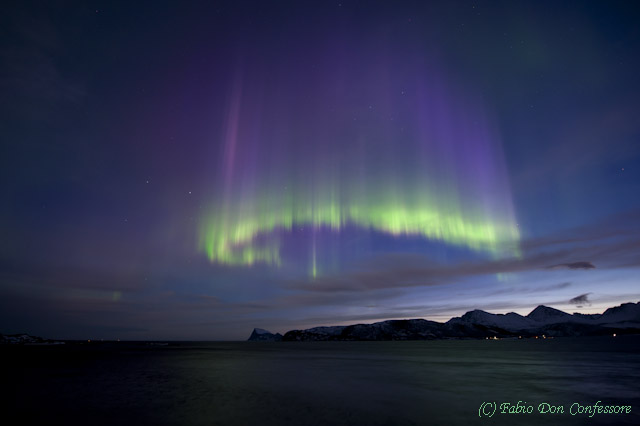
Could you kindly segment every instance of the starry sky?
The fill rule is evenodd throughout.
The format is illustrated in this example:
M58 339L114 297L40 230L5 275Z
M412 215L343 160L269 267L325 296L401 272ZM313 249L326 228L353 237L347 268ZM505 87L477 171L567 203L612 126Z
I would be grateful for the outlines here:
M571 312L593 313L640 298L640 38L640 7L633 2L553 1L255 1L139 1L9 2L0 18L0 176L0 331L70 339L244 340L255 326L282 333L292 329L419 317L443 322L472 309L526 314L541 303Z

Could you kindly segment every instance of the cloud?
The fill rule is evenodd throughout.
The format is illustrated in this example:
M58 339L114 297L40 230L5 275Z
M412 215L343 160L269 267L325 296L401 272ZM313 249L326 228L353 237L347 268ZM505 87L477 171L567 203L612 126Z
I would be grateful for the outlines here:
M26 288L38 288L42 292L48 291L59 292L66 290L80 290L102 292L135 292L150 287L151 283L146 278L145 273L125 268L110 270L104 267L93 267L45 264L34 261L19 262L0 258L0 289L9 289L18 290Z
M390 255L368 261L349 271L338 274L324 276L314 279L312 283L306 280L290 281L283 285L291 289L318 292L359 292L392 288L399 288L422 287L457 283L464 278L472 276L483 276L510 273L517 273L545 269L549 269L548 264L571 256L571 252L561 249L548 252L544 251L526 254L522 257L492 260L482 260L460 263L452 265L436 263L424 256L412 254L400 255ZM589 269L595 267L589 262L566 263L554 264L569 269Z
M573 269L571 270L580 269L595 269L596 267L590 262L582 261L578 261L580 262L575 262L559 264L550 266L547 268L552 269Z
M573 284L570 282L564 282L562 283L532 287L524 286L524 287L520 285L511 287L501 288L499 290L484 294L487 296L508 295L510 294L519 295L541 293L565 289Z
M453 284L466 277L547 270L594 270L596 261L600 268L634 268L640 266L640 226L640 209L621 214L613 215L602 221L589 225L562 231L546 237L522 241L520 245L521 256L503 259L480 260L451 264L438 263L425 256L413 254L395 254L369 260L339 274L321 276L313 280L306 279L292 280L283 283L283 287L292 290L301 290L307 292L364 292L389 288L406 288ZM591 261L573 261L576 257L589 258Z
M589 301L588 296L592 293L586 293L575 297L569 300L570 305L571 304L580 305L577 307L581 307L584 305L590 306L591 302Z

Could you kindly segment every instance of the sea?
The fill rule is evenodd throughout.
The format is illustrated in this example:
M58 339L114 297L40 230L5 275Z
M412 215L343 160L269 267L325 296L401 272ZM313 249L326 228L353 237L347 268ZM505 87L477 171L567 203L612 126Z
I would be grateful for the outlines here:
M640 335L543 339L350 342L75 342L54 346L0 346L3 395L1 415L10 420L6 425L270 425L313 426L352 425L533 425L544 424L609 425L640 425Z

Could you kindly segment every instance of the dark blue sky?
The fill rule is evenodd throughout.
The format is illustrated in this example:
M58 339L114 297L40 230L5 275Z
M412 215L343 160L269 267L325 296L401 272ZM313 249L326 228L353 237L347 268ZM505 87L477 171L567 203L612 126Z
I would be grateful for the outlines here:
M526 313L541 303L570 311L599 312L609 306L639 299L640 224L640 71L640 8L632 2L347 2L36 2L9 2L0 20L1 161L0 252L0 332L24 332L62 338L181 339L244 339L254 326L281 332L296 328L396 318L447 319L475 308Z

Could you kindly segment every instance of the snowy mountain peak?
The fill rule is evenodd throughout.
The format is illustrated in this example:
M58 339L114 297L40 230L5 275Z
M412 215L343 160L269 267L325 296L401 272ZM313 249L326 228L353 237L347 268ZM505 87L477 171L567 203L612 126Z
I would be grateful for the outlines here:
M494 315L485 311L477 309L475 309L464 314L461 318L464 320L471 321L475 321L488 319L492 317Z
M540 323L559 322L570 319L571 315L567 313L554 308L548 307L543 305L539 305L530 313L526 317L530 319Z

